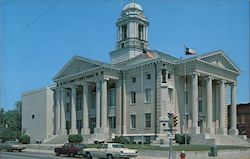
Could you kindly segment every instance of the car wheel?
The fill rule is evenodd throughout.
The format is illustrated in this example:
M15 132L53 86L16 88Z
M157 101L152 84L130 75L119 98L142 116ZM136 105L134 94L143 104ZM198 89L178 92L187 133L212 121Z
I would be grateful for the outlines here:
M70 153L69 155L70 157L74 157L76 155L74 153Z
M21 152L23 150L20 149L17 151Z
M86 153L86 158L88 159L92 159L92 157L90 153Z
M56 156L60 156L60 153L58 152L56 152Z
M112 155L110 154L108 154L107 157L107 159L114 159Z

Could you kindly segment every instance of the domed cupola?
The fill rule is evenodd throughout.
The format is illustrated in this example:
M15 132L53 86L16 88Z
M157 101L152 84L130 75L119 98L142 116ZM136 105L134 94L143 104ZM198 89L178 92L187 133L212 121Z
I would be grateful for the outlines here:
M148 27L149 23L147 19L144 15L144 13L142 7L138 4L134 2L131 2L123 7L123 9L121 13L121 15L118 19L116 24L117 28L117 37L116 50L110 52L111 59L111 63L117 63L126 60L130 59L137 56L142 53L144 48L148 48Z

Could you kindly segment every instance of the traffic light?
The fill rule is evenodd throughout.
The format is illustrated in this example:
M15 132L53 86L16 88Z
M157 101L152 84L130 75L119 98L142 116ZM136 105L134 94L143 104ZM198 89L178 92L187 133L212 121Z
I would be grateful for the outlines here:
M176 126L178 123L178 118L175 114L174 116L173 119L173 127L177 127Z
M174 118L173 113L169 112L168 111L168 116L169 120L168 124L169 128L169 130L172 134L173 128L173 120L174 122L173 118L174 120L173 116Z

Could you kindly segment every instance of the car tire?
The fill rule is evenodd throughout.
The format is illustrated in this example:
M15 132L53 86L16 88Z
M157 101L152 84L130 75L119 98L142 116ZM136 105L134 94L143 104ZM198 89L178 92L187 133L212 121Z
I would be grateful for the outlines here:
M70 153L69 155L70 157L74 157L76 155L74 153Z
M92 157L90 153L86 153L86 158L88 159L92 159Z
M107 157L107 159L113 159L115 158L111 155L113 154L108 154Z
M60 156L60 153L58 152L56 152L56 156Z
M23 150L20 149L17 151L21 152Z

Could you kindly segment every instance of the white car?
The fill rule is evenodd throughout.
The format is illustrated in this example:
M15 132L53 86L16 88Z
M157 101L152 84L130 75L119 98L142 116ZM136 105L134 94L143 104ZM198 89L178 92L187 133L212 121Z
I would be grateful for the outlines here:
M122 144L116 143L104 143L95 148L89 148L83 149L84 156L88 159L92 159L92 157L102 158L111 159L115 159L119 158L128 159L131 157L134 157L138 156L138 151L134 149L130 149L126 148L126 146Z

